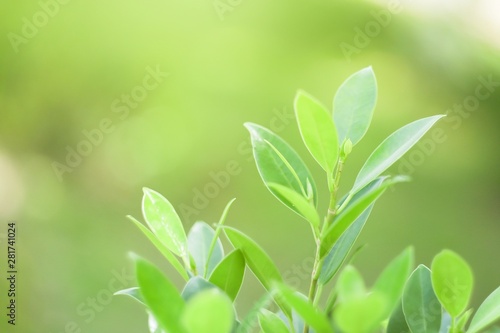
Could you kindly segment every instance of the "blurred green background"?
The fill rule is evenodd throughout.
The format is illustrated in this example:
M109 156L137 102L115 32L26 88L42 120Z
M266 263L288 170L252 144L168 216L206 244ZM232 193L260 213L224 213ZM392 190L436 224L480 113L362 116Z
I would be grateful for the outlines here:
M304 291L314 247L307 225L270 195L261 182L249 152L248 135L242 124L248 120L274 129L302 153L317 178L324 208L327 193L322 170L308 157L293 119L292 101L297 88L305 89L329 106L340 83L356 70L372 65L379 83L379 98L371 129L349 158L342 186L347 191L367 155L392 131L417 118L447 112L450 117L437 125L441 132L439 143L431 135L407 157L408 163L393 166L390 173L409 172L414 181L386 194L376 207L359 243L369 243L355 262L371 283L386 263L410 243L416 247L418 263L430 264L431 257L443 248L454 249L469 261L476 274L474 306L500 284L499 157L500 51L500 10L498 1L396 1L384 2L308 0L304 1L225 0L149 1L44 0L0 3L0 133L1 309L5 307L5 242L6 222L18 222L18 326L7 328L3 313L0 328L9 332L147 332L146 316L142 308L129 299L109 297L116 289L134 285L129 250L155 261L179 283L176 274L124 215L139 216L143 185L163 193L182 213L187 229L197 220L215 223L228 199L237 198L227 222L253 236L271 254L289 282ZM245 313L262 290L248 273L245 288L239 296L238 307ZM233 172L228 183L213 189L213 197L203 201L198 193L229 167ZM66 163L70 150L79 150L88 156L70 157L71 167ZM480 100L474 97L478 90L489 95Z

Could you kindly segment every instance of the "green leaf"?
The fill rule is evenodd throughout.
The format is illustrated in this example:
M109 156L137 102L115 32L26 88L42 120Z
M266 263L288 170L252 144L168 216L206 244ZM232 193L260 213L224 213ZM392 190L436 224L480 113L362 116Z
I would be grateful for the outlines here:
M437 115L415 121L399 129L393 133L378 146L369 157L361 169L355 181L352 191L354 193L361 189L377 177L387 169L406 153L409 149L415 145L420 139L440 118L444 117L444 115Z
M227 237L235 249L241 250L248 266L264 287L270 293L272 289L273 283L283 281L282 277L277 267L265 251L261 247L245 234L233 228L225 227L224 231ZM276 302L289 317L291 314L290 308L283 302L277 299Z
M320 252L321 257L327 254L345 231L352 225L357 218L381 196L388 187L399 182L408 181L407 177L398 176L389 179L385 181L378 187L373 188L369 191L365 192L355 200L351 202L339 214L334 220L332 225L328 228L323 237Z
M467 307L472 293L473 283L473 277L472 272L468 264L457 254L449 250L442 250L433 260L431 268L432 272L432 284L437 297L443 306L453 318L458 317Z
M149 308L159 324L167 331L183 333L185 331L181 325L179 319L185 305L183 300L176 288L163 274L158 268L149 262L141 258L136 258L136 271L137 279L142 296L146 304Z
M141 294L140 289L139 287L135 287L131 288L125 289L115 292L114 295L123 295L128 296L142 304L145 305L143 298Z
M386 311L384 315L385 317L389 316L397 305L401 298L406 282L412 271L414 263L414 252L412 247L408 247L388 265L378 278L373 286L373 290L385 295L388 301Z
M254 304L251 309L242 321L236 330L236 333L246 333L253 332L252 330L260 312L271 303L272 297L270 293L266 293L260 297Z
M363 298L367 292L364 281L362 277L358 271L352 265L347 265L339 276L336 286L338 293L338 298L339 302L346 302L350 300L355 299Z
M456 326L458 330L465 331L465 327L470 319L473 312L473 309L470 309L465 312L458 318Z
M184 311L182 314L181 320L188 333L230 333L234 322L234 312L232 304L230 300L227 296L216 289L204 291L195 296L187 303Z
M467 333L473 333L478 332L496 321L500 319L500 286L488 296L478 309L474 316L468 329Z
M245 259L240 249L237 249L232 252L220 262L213 272L209 279L209 281L221 289L234 301L238 294L244 277L245 269Z
M259 316L259 323L263 333L287 333L289 332L288 328L278 315L263 308Z
M306 297L294 291L282 283L275 283L275 287L280 296L284 299L286 303L290 305L304 320L307 324L313 328L318 332L325 333L333 332L331 328L328 320L325 314L319 311L313 304L308 301Z
M374 331L379 326L384 318L383 313L386 306L386 300L384 295L374 292L361 297L353 298L345 302L339 304L334 314L334 318L336 323L343 332L356 333L369 333Z
M440 329L442 308L432 288L431 273L429 269L421 264L412 274L407 282L403 295L403 310L409 327L413 333L439 333Z
M215 236L215 232L209 225L204 222L196 222L192 227L188 235L188 247L190 255L193 257L198 275L205 277L210 275L213 270L222 259L224 256L223 249L220 239L217 239L216 244L210 257L210 259L208 258L212 241ZM207 266L208 272L204 271Z
M151 230L162 243L171 251L175 254L181 257L187 262L189 262L187 240L185 232L181 221L174 208L169 201L157 192L147 188L143 188L144 194L142 203L142 207L144 218Z
M450 331L451 326L452 322L452 319L450 315L447 311L443 311L441 320L440 329L439 333L449 333Z
M203 291L209 290L212 289L217 289L218 287L203 278L199 276L195 276L190 279L185 286L181 294L181 297L186 301L190 300L192 297Z
M333 114L339 137L339 142L343 142L347 139L351 140L353 145L360 141L367 131L370 125L377 98L377 84L375 76L371 67L367 67L350 76L339 88L334 98L333 108L334 112Z
M287 201L290 205L289 207L299 215L308 221L312 225L314 229L318 229L320 222L320 218L313 204L307 201L305 197L300 194L289 188L276 183L269 183L268 186L271 190L277 193Z
M250 131L254 156L259 173L266 186L270 183L276 183L289 188L304 195L304 197L308 197L308 181L312 189L312 200L317 206L317 192L315 183L310 172L298 154L282 139L271 131L258 125L250 123L245 123L245 127ZM270 189L268 190L287 206L291 205L288 201L279 194Z
M310 153L330 177L333 173L338 156L339 150L338 138L336 129L329 112L319 101L304 91L299 91L295 98L295 112L300 132L303 140Z
M127 216L143 233L160 252L184 279L186 282L189 278L185 269L179 261L165 245L146 227L141 223L131 216Z
M322 267L319 279L319 282L324 285L329 282L338 271L343 263L344 263L349 253L353 247L367 220L373 208L373 204L366 209L355 220L347 230L345 231L334 245L325 258ZM351 204L355 202L373 189L378 188L383 182L384 178L378 178L360 191L351 199ZM344 198L341 203L347 199Z
M394 310L389 320L386 333L411 333L411 332L406 321L401 302L400 302Z

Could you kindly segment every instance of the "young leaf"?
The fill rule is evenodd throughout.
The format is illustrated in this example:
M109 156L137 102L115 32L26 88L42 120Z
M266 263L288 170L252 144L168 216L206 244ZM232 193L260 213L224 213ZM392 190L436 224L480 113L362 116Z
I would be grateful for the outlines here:
M488 296L485 300L480 306L475 314L467 331L467 333L475 333L485 328L496 321L500 319L500 286Z
M414 252L412 247L408 247L386 267L374 284L373 290L385 295L388 301L385 316L389 316L400 300L405 286L406 281L410 275L412 271L414 263Z
M289 207L299 215L308 221L315 229L319 229L320 218L315 208L312 203L308 202L306 198L300 194L289 188L276 183L269 183L268 186L270 189L284 198L290 203Z
M264 250L250 238L240 231L229 227L225 227L224 231L227 237L235 249L239 249L243 253L246 263L251 270L268 292L272 290L273 283L283 281L281 274L275 264ZM291 312L287 304L277 299L276 302L285 313L290 316Z
M472 272L468 264L457 254L449 250L442 250L433 260L431 268L432 272L432 284L437 297L443 306L453 318L458 317L466 308L469 302L473 286L473 277Z
M344 263L347 257L363 228L373 208L373 203L359 216L356 219L352 224L341 236L329 252L324 260L319 279L319 282L324 285L329 282L338 271L343 263ZM379 177L356 194L351 200L351 204L356 202L356 201L367 193L380 186L385 178ZM343 198L342 203L347 198Z
M188 235L188 247L190 255L193 257L198 275L205 277L209 276L217 264L221 261L224 256L222 245L219 238L217 239L216 244L210 257L210 259L208 258L211 244L215 236L215 232L209 225L204 222L196 222L192 227ZM205 267L209 270L205 273Z
M140 288L136 287L131 288L125 289L115 292L114 295L123 295L128 296L140 303L144 305L145 305L143 298L140 292Z
M272 301L272 297L270 293L266 293L258 299L254 304L251 309L242 321L240 325L236 328L236 333L246 333L253 332L252 329L255 323L260 312L269 305Z
M366 192L356 200L351 202L345 209L340 212L333 222L333 224L328 228L323 237L322 245L320 253L322 257L331 250L334 244L338 241L341 236L363 212L375 202L384 192L389 186L399 182L408 181L407 177L398 176L387 180L378 187Z
M245 126L250 132L254 156L259 173L266 186L270 183L276 183L289 188L307 197L308 182L310 183L313 193L312 200L317 206L317 190L311 174L305 164L297 153L281 138L269 130L256 124L246 123ZM270 188L271 193L286 205L290 207L290 203L278 193L273 192Z
M339 142L343 142L347 139L351 139L353 146L360 141L367 131L370 125L377 98L377 84L375 76L371 67L367 67L350 76L339 88L334 98L333 109L333 114L339 137Z
M299 91L295 98L295 112L300 132L303 140L310 153L330 177L333 173L338 156L339 146L337 133L335 126L327 109L316 99L304 91Z
M241 251L238 249L232 252L220 262L213 272L209 279L209 281L220 288L234 301L237 296L244 278L245 268L245 259Z
M143 233L152 243L163 255L167 260L176 270L184 279L186 282L189 278L185 269L179 261L165 245L147 228L141 223L131 216L127 216Z
M366 295L367 291L362 277L358 271L352 266L347 265L339 276L336 286L338 293L338 298L340 303L351 301L349 300L362 298Z
M401 128L393 133L378 146L369 157L361 169L355 181L352 191L353 194L365 186L387 169L406 153L409 149L417 143L420 138L441 118L445 115L437 115L415 121Z
M192 298L187 304L181 318L182 323L188 333L230 333L234 322L234 312L232 304L230 300L227 296L216 289L203 291Z
M189 262L186 235L181 221L174 208L169 201L157 192L147 188L144 188L144 194L142 203L142 207L144 218L151 230L162 243L171 251L175 254L181 257L187 262Z
M159 324L167 331L183 333L185 331L181 325L179 319L184 307L184 302L176 288L163 274L159 269L149 262L141 258L136 258L136 271L137 279L142 296L146 304L149 308Z
M411 333L411 332L406 321L406 319L403 310L401 300L394 310L389 320L386 333Z
M381 323L384 318L383 313L386 306L386 300L384 295L374 292L360 297L354 298L339 304L334 314L335 321L342 331L342 332L369 333L373 332Z
M284 322L281 320L279 316L263 308L259 316L259 323L263 333L289 333L288 329Z
M465 327L470 319L473 312L473 309L470 309L465 312L458 318L456 326L459 331L464 331L465 333Z
M431 273L429 269L421 264L412 274L406 284L403 296L403 310L409 327L413 333L439 333L441 324L442 309L438 299L435 295L432 287L431 278Z
M218 287L199 276L195 276L190 279L186 284L181 294L181 296L185 301L189 301L189 300L200 292L212 289L217 289Z
M302 295L295 292L288 287L282 283L275 283L275 287L278 293L285 301L288 304L300 315L309 326L313 328L318 332L324 333L328 333L333 332L328 321L327 317L308 301L306 297Z

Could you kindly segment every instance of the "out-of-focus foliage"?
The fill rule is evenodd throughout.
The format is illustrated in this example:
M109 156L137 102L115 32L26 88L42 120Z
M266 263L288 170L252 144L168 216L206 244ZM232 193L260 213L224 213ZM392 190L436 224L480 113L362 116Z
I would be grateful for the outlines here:
M359 242L370 245L355 258L373 280L384 264L410 242L419 249L417 261L430 264L431 256L444 247L460 252L475 269L474 308L498 285L500 273L495 255L500 251L499 197L498 114L500 79L498 9L497 1L430 2L392 1L398 8L382 3L355 1L269 1L257 0L227 1L148 1L30 1L0 3L0 205L1 238L8 220L19 222L19 332L70 332L77 326L84 332L114 331L141 332L145 317L136 318L137 305L110 296L114 291L133 285L132 267L126 257L127 250L141 248L140 255L161 258L123 214L139 215L143 185L154 188L166 195L189 224L202 219L212 224L229 198L238 197L229 218L232 224L255 236L277 262L284 279L298 288L306 288L312 249L296 247L297 238L305 236L306 223L290 223L302 218L274 201L258 181L244 124L247 120L269 127L296 147L301 147L293 119L293 95L302 88L330 107L334 90L352 73L371 64L377 72L379 95L373 123L357 153L349 157L345 187L351 185L366 153L371 151L394 129L414 119L448 112L449 117L400 163L392 167L393 173L407 173L418 181L390 192L375 210ZM251 287L240 292L240 307L248 310L256 299ZM289 231L286 238L258 232L261 223ZM0 279L0 290L5 290L6 279ZM318 166L310 172L321 174ZM0 255L0 268L6 259Z

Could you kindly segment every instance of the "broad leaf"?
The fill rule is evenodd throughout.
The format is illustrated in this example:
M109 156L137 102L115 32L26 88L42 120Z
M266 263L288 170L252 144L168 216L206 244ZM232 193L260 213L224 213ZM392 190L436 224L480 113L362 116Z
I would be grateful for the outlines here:
M168 331L181 333L185 332L179 320L181 314L184 308L184 302L176 288L163 274L159 269L149 262L141 258L136 258L136 271L137 279L142 296L145 302L161 327Z
M190 254L194 260L196 266L197 274L204 277L209 276L217 264L224 258L223 248L219 238L218 237L210 258L208 258L210 250L211 244L215 236L215 232L209 225L204 222L196 222L192 227L188 235L188 248ZM208 271L206 273L204 268L207 267Z
M384 318L383 312L386 307L386 300L384 295L374 292L360 297L354 298L339 304L334 313L334 318L336 323L343 332L364 333L371 333L379 326Z
M467 333L473 333L478 332L496 321L500 319L500 286L488 296L485 300L480 306L474 316L468 329Z
M339 214L334 220L332 225L327 230L323 237L322 245L320 253L322 257L328 253L341 236L363 212L375 202L384 192L389 186L399 182L408 181L408 178L399 176L386 180L378 187L364 193L357 200L353 201L343 210Z
M385 295L388 301L385 316L389 316L397 305L401 298L406 282L412 271L414 263L414 252L412 247L410 247L405 250L388 265L378 278L373 286L373 290Z
M317 205L317 192L315 183L310 172L298 154L281 138L269 130L261 126L246 122L245 127L250 131L254 156L259 173L266 186L270 183L276 183L289 188L308 197L308 186L310 186L312 194L311 200ZM284 197L270 189L275 196L286 205L290 207L291 205Z
M334 98L333 109L333 114L339 137L339 142L343 142L347 139L351 139L353 146L360 141L367 131L370 125L377 98L377 84L375 76L371 67L367 67L350 76L339 88Z
M191 278L184 287L184 288L181 294L182 298L186 301L188 301L189 300L200 292L212 289L217 289L218 287L203 278L199 276L194 276L196 277Z
M369 157L361 169L355 181L352 191L354 193L361 189L377 177L392 165L399 159L412 147L417 143L420 139L443 115L437 115L415 121L399 129L383 141L373 152Z
M356 219L349 228L345 231L334 245L324 260L319 279L319 282L324 285L329 282L332 277L337 273L341 266L345 261L349 253L353 247L367 220L373 208L373 203L359 216ZM351 200L351 204L356 202L360 198L372 190L379 187L383 183L383 178L379 178L371 183L356 194ZM346 198L340 201L342 203Z
M227 237L235 249L241 250L245 259L246 263L251 270L268 292L272 290L273 283L283 281L282 277L277 267L265 251L256 243L242 232L230 227L225 227L224 231ZM291 315L290 308L283 302L278 299L275 301L287 315Z
M310 153L330 177L333 173L338 156L339 150L338 135L330 114L324 106L316 99L304 91L299 91L295 98L295 112L300 132L303 140Z
M181 320L188 333L230 333L234 322L234 312L232 304L229 298L217 289L213 289L199 293L187 302L184 312L182 314Z
M274 313L269 311L263 308L262 311L259 315L259 323L263 333L289 333L288 328L279 316Z
M307 200L304 196L287 187L274 183L269 183L268 186L270 189L284 198L291 204L290 208L294 211L299 215L305 219L316 229L319 227L320 222L320 218L313 204Z
M159 193L147 188L143 188L144 194L142 203L142 207L144 218L151 230L166 247L175 254L181 257L189 263L187 241L186 235L181 221L179 217L171 203Z
M443 306L452 317L456 318L466 309L472 293L473 283L473 277L472 272L468 264L457 254L449 250L442 250L433 260L431 268L432 274L432 282L435 293Z
M209 281L220 288L234 301L238 294L244 277L245 269L245 259L240 249L237 249L224 258L215 269L209 279Z
M114 295L123 295L128 296L140 303L144 305L145 305L143 298L141 294L140 289L139 287L133 287L131 288L125 289L115 292Z
M352 266L347 265L339 276L336 286L338 293L338 299L341 303L349 301L355 299L363 298L367 292L364 281L362 277L358 271Z
M284 299L286 303L290 305L304 320L310 327L314 328L317 332L326 333L333 332L331 328L328 320L326 316L316 308L313 304L308 301L306 297L292 290L284 284L280 283L275 283L275 287L280 296Z
M127 216L143 233L151 242L163 255L167 260L186 281L189 279L189 278L185 269L179 261L165 245L146 227L141 223L131 216Z
M439 333L441 324L442 309L439 301L433 291L431 279L431 273L429 269L421 264L412 274L407 282L403 295L403 310L409 327L413 333Z
M411 332L406 321L401 302L399 302L399 303L392 313L388 323L387 329L386 333L411 333Z

